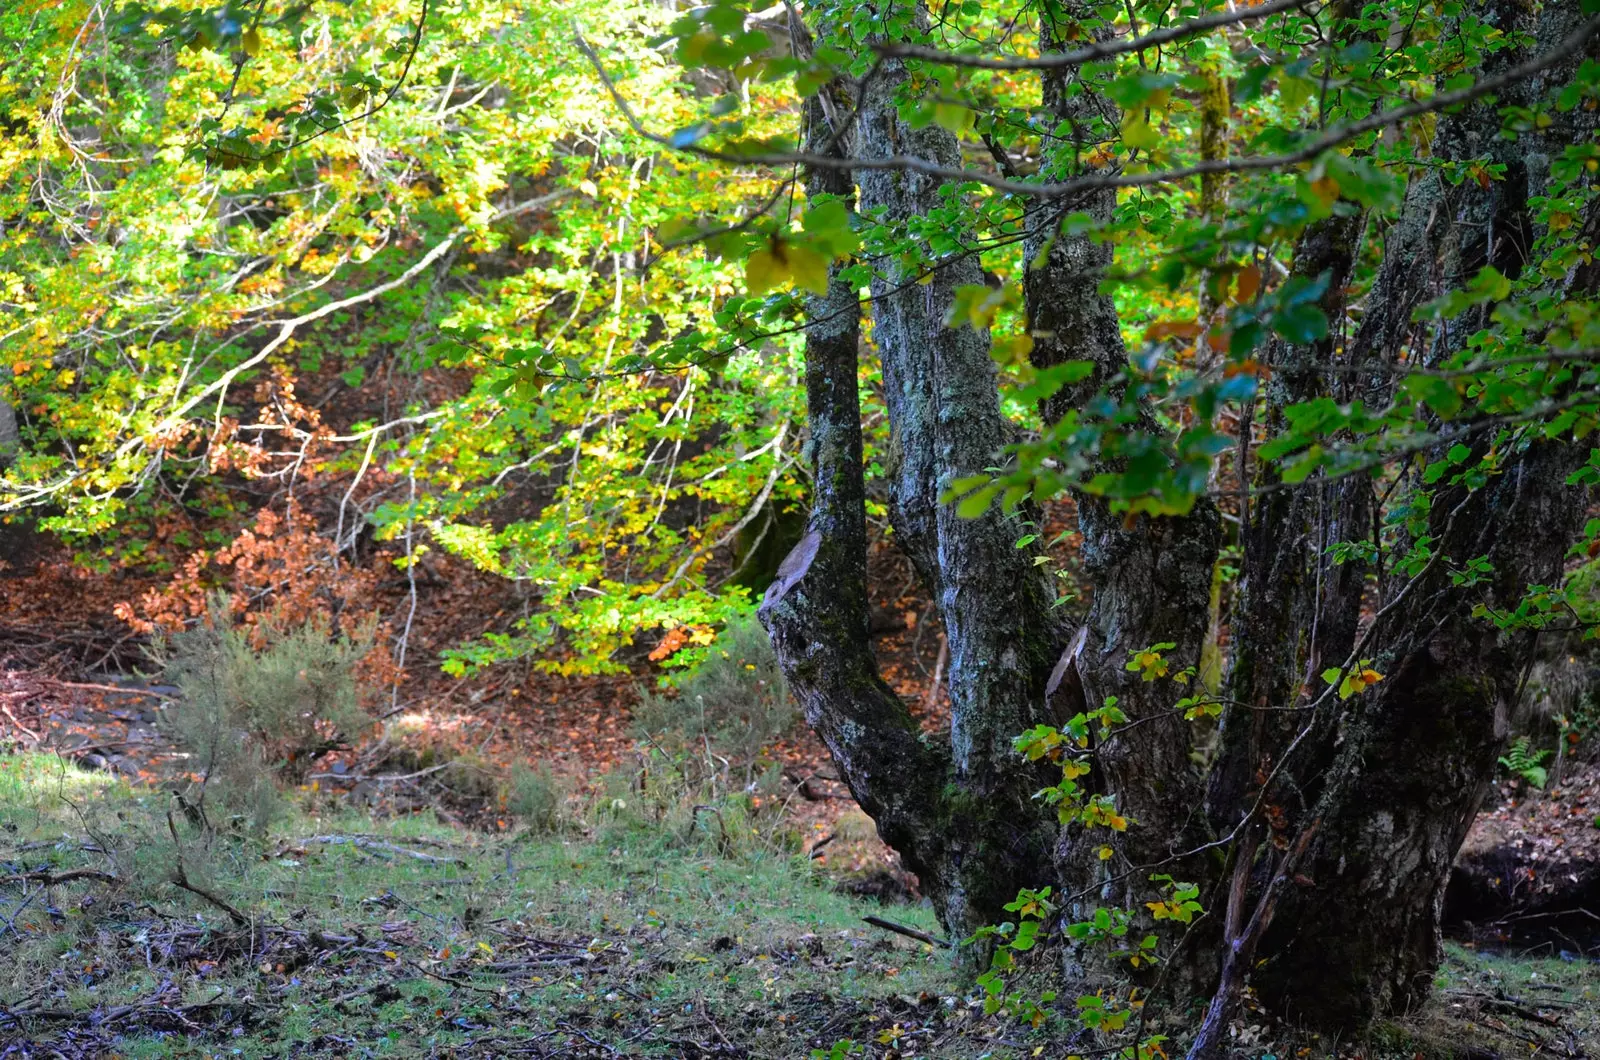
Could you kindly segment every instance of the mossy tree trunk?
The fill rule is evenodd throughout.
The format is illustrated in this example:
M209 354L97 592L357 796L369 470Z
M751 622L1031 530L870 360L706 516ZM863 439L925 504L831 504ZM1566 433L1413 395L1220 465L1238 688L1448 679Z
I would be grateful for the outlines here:
M1183 1002L1208 997L1225 968L1213 1012L1225 1012L1247 977L1281 1013L1336 1029L1409 1007L1425 990L1438 961L1438 907L1452 859L1482 798L1532 644L1473 613L1514 607L1529 583L1554 583L1589 499L1566 479L1587 453L1568 444L1516 439L1480 489L1441 484L1420 523L1383 532L1384 550L1430 540L1437 560L1402 577L1388 557L1335 546L1372 541L1385 508L1370 474L1286 484L1267 476L1244 443L1234 463L1252 488L1237 514L1244 563L1232 603L1221 739L1209 756L1163 686L1126 669L1129 653L1170 641L1172 669L1197 664L1206 641L1224 520L1208 498L1184 518L1127 518L1090 494L1075 498L1093 599L1079 618L1065 623L1016 520L995 509L967 520L939 500L952 482L998 464L1016 431L1000 411L987 334L947 322L958 287L984 282L975 256L951 255L926 277L889 269L874 282L872 344L880 361L893 450L887 471L893 533L940 609L949 642L950 738L927 737L879 674L868 638L858 293L838 278L810 306L806 387L816 488L807 534L782 565L760 609L787 677L858 800L920 879L953 936L997 920L1018 888L1054 884L1075 920L1106 904L1143 914L1158 872L1197 882L1214 913L1167 982ZM1480 103L1439 118L1434 153L1440 161L1483 158L1506 162L1506 180L1448 185L1434 168L1415 178L1396 217L1377 219L1345 203L1303 231L1290 275L1323 285L1317 304L1335 326L1309 345L1275 340L1263 356L1271 373L1252 413L1256 442L1284 430L1289 407L1319 397L1383 406L1406 365L1433 363L1458 351L1488 310L1447 323L1413 321L1413 309L1492 264L1514 277L1537 234L1530 202L1542 193L1550 154L1574 134L1568 128L1506 144L1496 105ZM1112 260L1110 245L1059 233L1061 217L1078 210L1105 221L1117 203L1109 190L1035 211L1024 288L1035 366L1088 360L1092 375L1052 396L1042 410L1047 426L1072 415L1119 378L1128 361L1115 304L1100 288ZM1064 829L1031 796L1046 780L1011 751L1014 736L1114 697L1130 722L1095 750L1095 770L1083 781L1136 823L1123 836ZM850 129L832 129L819 102L808 104L812 148L841 148L843 161L909 156L950 168L961 161L954 136L935 125L910 128L895 105L907 73L890 59L840 113L857 115ZM939 207L941 180L902 168L816 168L808 190L858 198L859 211L894 221L924 216ZM1046 76L1042 104L1058 118L1055 135L1085 148L1113 136L1119 112L1065 71ZM1550 5L1538 12L1480 2L1473 15L1531 33L1535 50L1572 32L1578 5ZM1064 0L1044 29L1044 52L1080 43L1090 6ZM1318 675L1351 664L1383 674L1373 690L1344 700ZM1352 294L1357 261L1380 238L1383 262L1370 289ZM1571 73L1581 56L1518 90L1535 99ZM1455 577L1471 558L1487 557L1494 575L1473 583ZM1383 488L1421 496L1420 464ZM1083 171L1076 150L1053 178ZM1348 327L1354 294L1362 295L1359 329ZM1495 62L1518 63L1530 50L1509 48ZM1070 974L1092 977L1094 967L1069 961ZM1058 671L1071 645L1070 681Z

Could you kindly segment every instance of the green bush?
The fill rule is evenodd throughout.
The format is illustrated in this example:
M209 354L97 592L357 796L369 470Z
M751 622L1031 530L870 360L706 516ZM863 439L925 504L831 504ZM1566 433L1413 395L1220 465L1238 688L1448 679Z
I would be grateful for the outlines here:
M537 834L552 834L561 830L567 821L564 811L567 793L565 787L547 764L541 763L535 766L517 763L512 768L507 787L506 808L531 831Z
M798 716L765 631L752 617L730 622L704 654L698 665L675 683L675 688L667 692L641 691L634 713L635 729L652 750L671 759L687 781L694 785L718 778L746 786L759 774L761 751L792 728Z
M277 779L298 784L321 754L348 745L369 730L373 720L364 708L354 668L372 647L372 631L334 636L325 620L314 618L295 624L281 617L264 617L253 630L235 623L227 597L217 596L200 622L157 645L153 656L179 693L176 703L162 711L162 726L177 745L190 755L195 782L180 795L200 819L210 822L208 807L244 817L259 831L278 813Z

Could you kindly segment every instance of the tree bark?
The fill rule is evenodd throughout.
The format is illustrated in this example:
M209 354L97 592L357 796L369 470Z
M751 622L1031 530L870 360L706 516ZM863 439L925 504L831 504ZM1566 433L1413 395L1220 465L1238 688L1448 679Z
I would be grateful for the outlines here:
M1174 671L1197 663L1208 626L1210 589L1220 538L1220 521L1213 503L1203 498L1186 518L1126 518L1103 499L1081 491L1075 494L1084 568L1094 587L1085 621L1088 636L1077 664L1084 706L1094 710L1113 696L1131 724L1095 751L1096 772L1089 779L1094 793L1113 796L1121 813L1132 821L1128 832L1112 837L1114 858L1102 860L1098 850L1109 842L1105 830L1064 829L1055 855L1064 890L1083 897L1070 910L1081 920L1098 904L1135 905L1149 883L1130 867L1162 861L1197 838L1192 811L1200 796L1199 775L1190 759L1192 736L1189 724L1171 710L1171 694L1125 669L1130 653L1167 641L1179 646L1168 654ZM1063 214L1075 208L1102 223L1110 221L1117 199L1109 188L1044 212L1027 240L1024 290L1036 368L1045 368L1072 360L1089 361L1093 371L1083 382L1057 390L1040 408L1048 429L1068 431L1101 392L1120 402L1129 361L1114 302L1099 289L1112 262L1111 245L1059 231ZM1114 137L1118 110L1071 70L1045 76L1043 103L1056 119L1055 132L1071 150L1055 179L1090 171L1083 161L1099 142ZM1066 0L1061 23L1043 19L1041 52L1061 51L1092 11L1078 0ZM1161 432L1146 409L1132 427L1155 437Z
M1569 441L1518 440L1494 479L1477 491L1446 485L1434 489L1427 529L1440 558L1417 578L1386 577L1378 588L1376 619L1357 636L1361 601L1349 573L1313 556L1304 565L1335 591L1316 595L1301 676L1324 705L1253 745L1252 766L1279 777L1262 800L1290 823L1279 830L1319 829L1310 857L1262 946L1264 962L1252 978L1261 997L1290 1018L1325 1027L1347 1027L1409 1008L1425 997L1440 958L1439 912L1452 863L1492 776L1536 637L1528 632L1506 634L1472 611L1475 604L1512 610L1530 584L1558 584L1566 548L1576 538L1588 502L1587 491L1565 484L1587 453ZM1406 351L1414 364L1435 365L1461 349L1468 336L1488 323L1489 306L1446 322L1412 322L1413 307L1464 284L1489 263L1515 279L1525 265L1535 232L1529 198L1541 194L1554 142L1500 140L1499 106L1480 103L1439 119L1434 155L1445 161L1488 157L1507 166L1504 180L1448 185L1433 168L1414 179L1387 243L1364 323L1342 362L1356 368L1354 392L1370 404L1389 399ZM1321 547L1363 536L1371 511L1370 483L1354 476L1336 484L1317 537ZM1479 14L1505 29L1528 29L1540 51L1573 32L1577 10L1530 13L1486 3ZM1358 642L1383 681L1345 705L1323 690L1317 671L1339 664ZM1450 572L1474 557L1487 557L1495 574L1481 587L1455 585ZM1262 653L1239 653L1235 688L1259 693ZM1576 62L1518 89L1513 98L1531 103L1576 67ZM1267 705L1298 678L1292 665L1267 668ZM1509 50L1491 58L1489 74L1528 55ZM1404 485L1420 493L1420 465ZM1479 440L1468 462L1484 456L1489 443ZM1290 692L1279 703L1307 700Z
M1206 496L1183 518L1128 517L1088 491L1075 496L1092 599L1068 636L1015 516L996 509L966 520L940 499L954 482L999 464L1015 430L1001 413L987 335L947 319L960 287L984 283L976 254L946 254L914 267L890 263L872 284L872 345L881 361L892 448L886 465L893 532L939 607L949 641L950 747L935 747L880 676L868 641L858 293L838 278L808 306L807 399L817 491L807 529L760 608L792 687L857 798L920 879L953 937L998 920L1019 887L1052 883L1071 896L1067 916L1081 920L1099 903L1142 912L1154 870L1229 892L1227 924L1202 927L1171 977L1182 1003L1206 994L1223 966L1229 979L1210 1007L1219 1027L1245 976L1280 1013L1316 1026L1347 1027L1412 1005L1426 989L1438 961L1438 907L1451 862L1491 775L1532 642L1473 615L1474 605L1511 609L1529 583L1556 583L1588 498L1565 481L1586 454L1571 444L1513 435L1498 440L1498 465L1485 486L1425 485L1417 462L1402 462L1400 483L1363 473L1291 486L1260 470L1240 518L1243 567L1234 605L1221 739L1208 776L1170 685L1127 670L1129 655L1165 641L1171 670L1198 664L1208 630L1222 516ZM1447 182L1436 167L1418 167L1395 222L1382 232L1383 258L1352 337L1344 333L1363 239L1378 239L1376 222L1344 203L1297 240L1290 275L1326 283L1319 302L1335 328L1309 345L1272 340L1263 356L1271 373L1256 406L1267 439L1288 429L1290 408L1317 397L1379 408L1394 398L1396 376L1447 359L1489 321L1484 307L1447 322L1412 320L1414 308L1469 281L1487 263L1514 277L1526 263L1550 158L1573 134L1553 131L1510 143L1500 139L1499 100L1438 117L1433 152L1440 163L1489 158L1505 165L1505 180ZM1058 230L1068 210L1109 221L1117 195L1106 189L1032 213L1023 284L1036 368L1087 360L1089 376L1043 403L1044 429L1063 435L1120 407L1130 367L1114 302L1099 288L1112 262L1110 245ZM1031 796L1048 779L1024 766L1012 750L1016 734L1115 698L1130 721L1097 748L1086 786L1132 820L1127 834L1058 828ZM935 124L914 128L900 117L909 74L890 58L859 88L849 158L872 162L904 155L949 168L961 162L956 138ZM1072 69L1045 75L1043 107L1056 118L1046 178L1085 173L1094 147L1113 137L1118 112ZM940 207L941 180L903 168L812 171L810 193L859 194L862 212L895 224L915 221ZM1572 32L1576 4L1536 11L1488 0L1471 13L1505 30L1532 30L1539 50ZM1063 0L1043 29L1042 52L1066 50L1103 19L1081 0ZM1378 484L1433 503L1416 535L1379 530ZM1381 683L1345 701L1318 675L1349 663L1381 672ZM1440 557L1418 573L1398 573L1393 555L1428 536ZM1071 702L1049 702L1051 670L1073 642ZM1511 92L1524 102L1544 98L1577 60ZM1138 405L1121 428L1163 442L1154 413ZM1451 577L1471 558L1487 557L1494 576L1474 586ZM812 149L835 144L819 103L809 104ZM1372 540L1376 559L1335 562L1334 545ZM1508 48L1490 56L1489 74L1527 56ZM1489 452L1487 432L1475 438L1473 460ZM1591 270L1575 272L1568 284L1592 286ZM1247 433L1238 471L1249 474ZM1069 957L1074 976L1095 970Z

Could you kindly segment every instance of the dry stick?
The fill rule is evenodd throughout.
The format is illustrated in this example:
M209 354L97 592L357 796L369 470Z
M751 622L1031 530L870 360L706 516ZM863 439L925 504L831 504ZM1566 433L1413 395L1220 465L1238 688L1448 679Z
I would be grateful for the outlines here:
M403 854L415 859L431 863L450 864L459 864L461 859L440 857L402 847L388 842L359 836L339 835L309 837L298 842L331 845L351 845L362 849L384 851Z
M1252 965L1257 944L1271 922L1278 895L1284 882L1294 870L1320 825L1320 818L1312 821L1302 832L1293 849L1286 853L1257 903L1248 925L1236 935L1231 934L1236 930L1248 881L1255 842L1247 837L1245 855L1238 858L1228 910L1225 942L1227 946L1218 987L1200 1029L1184 1060L1208 1060L1219 1050L1242 989L1245 975Z
M730 1050L736 1050L736 1048L711 1015L702 995L700 999L700 1006L702 1017L721 1040Z
M96 683L66 681L43 676L40 681L62 688L80 689L127 695L146 696L171 701L174 697L145 688L127 687Z
M166 815L170 832L175 844L175 865L172 882L177 886L204 899L223 911L240 927L251 927L251 920L235 907L211 892L191 883L187 877L182 854L182 845L177 833L170 807Z
M417 961L407 959L410 965L423 975L451 985L460 987L497 997L501 996L500 991L495 988L480 986L464 979L430 969Z
M437 773L449 768L457 763L453 760L445 763L408 774L377 774L367 775L347 773L343 774L329 772L308 774L305 779L331 779L355 783L400 781L416 779Z
M30 729L16 717L8 705L0 704L0 710L16 727L22 733L31 739L36 746L44 738Z
M40 887L26 893L22 901L12 913L7 917L4 925L0 927L0 937L8 931L15 930L17 918L42 894L46 891L46 887Z
M914 928L871 915L862 917L863 921L873 926L899 934L937 947L948 948L952 946L951 942Z
M46 871L35 871L0 878L0 883L38 882L46 886L53 886L81 879L87 879L116 884L123 882L120 877L98 870L83 868L77 868L54 874Z
M822 850L836 839L838 833L830 833L821 839L812 847L808 853L808 860L814 860L822 856Z
M923 706L925 712L931 712L936 705L943 677L944 669L948 659L948 637L941 632L939 650L934 671L924 699Z

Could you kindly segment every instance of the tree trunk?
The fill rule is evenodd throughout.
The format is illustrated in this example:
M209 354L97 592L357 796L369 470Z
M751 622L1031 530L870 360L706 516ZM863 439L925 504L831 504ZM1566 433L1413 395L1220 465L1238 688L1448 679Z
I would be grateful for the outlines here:
M974 259L942 266L928 284L898 273L876 282L875 334L899 465L890 469L891 515L898 539L938 602L949 646L950 752L935 752L922 741L907 709L879 678L866 637L864 492L856 373L858 334L855 292L836 280L827 297L813 302L807 340L808 410L818 485L810 531L781 570L761 609L786 675L856 795L928 890L948 931L962 937L997 919L1019 888L1048 882L1054 830L1032 801L1042 777L1018 764L1011 740L1043 717L1043 688L1062 644L1051 616L1051 586L1016 542L1023 532L1016 519L998 510L965 520L937 499L953 480L981 472L1000 458L1011 429L1002 415L986 335L945 325L957 286L983 282ZM861 107L858 149L863 157L910 150L930 158L954 159L955 139L939 128L913 130L900 121L892 98L905 73L892 69L869 85ZM864 173L860 179L862 211L882 208L893 218L919 216L936 205L940 181L908 174ZM850 193L847 175L820 169L809 176L812 192ZM812 110L813 143L831 143L818 110Z
M14 407L7 402L0 400L0 470L4 470L14 461L20 435Z
M1157 871L1197 882L1215 909L1167 980L1183 1003L1206 995L1224 970L1212 1014L1225 1017L1246 977L1280 1013L1323 1027L1346 1027L1414 1004L1438 963L1438 907L1451 862L1490 778L1533 641L1474 615L1474 606L1513 609L1529 583L1555 584L1588 498L1565 482L1586 453L1571 444L1512 434L1496 441L1496 463L1482 488L1422 482L1420 468L1442 454L1401 462L1401 482L1366 472L1290 485L1257 467L1239 511L1243 566L1233 605L1221 735L1208 770L1171 685L1127 670L1129 655L1167 641L1170 670L1198 664L1207 636L1223 516L1206 496L1185 517L1128 517L1088 491L1075 496L1092 598L1082 616L1063 624L1015 517L995 508L966 520L940 499L953 483L997 465L1015 432L1000 411L987 334L947 320L960 287L984 283L976 253L930 253L921 262L895 257L872 283L872 345L880 359L892 444L886 466L893 533L938 605L948 637L949 750L924 734L878 672L867 637L866 548L859 385L859 293L838 278L809 307L806 392L817 487L807 534L783 564L760 609L788 679L857 798L920 879L953 936L997 920L1020 886L1057 885L1075 921L1104 904L1131 909L1140 930ZM1308 345L1273 339L1262 356L1271 372L1243 430L1237 471L1251 476L1251 445L1290 429L1289 410L1317 397L1378 409L1394 399L1396 377L1452 356L1489 318L1482 306L1448 321L1413 321L1414 308L1469 281L1487 263L1515 277L1538 234L1531 205L1570 130L1501 141L1498 105L1480 101L1438 119L1433 151L1439 163L1493 156L1506 179L1448 183L1435 165L1420 170L1388 228L1346 202L1302 231L1290 275L1325 284L1317 302L1335 328ZM1090 375L1043 402L1044 429L1064 435L1123 400L1130 365L1114 303L1100 288L1111 262L1110 244L1058 231L1068 211L1107 222L1117 202L1105 189L1031 213L1023 284L1036 368L1087 360ZM1012 738L1035 723L1057 724L1114 696L1129 720L1095 750L1088 791L1114 798L1129 831L1061 829L1031 795L1048 779L1017 759ZM961 164L956 138L935 124L912 128L898 107L910 76L897 59L882 59L854 102L846 162L908 157L949 169ZM1119 112L1073 69L1046 74L1042 101L1067 149L1047 156L1047 180L1085 173L1091 146L1113 139ZM859 194L861 212L895 225L939 209L941 179L912 169L858 165L810 172L809 193ZM1488 2L1475 15L1549 47L1577 24L1576 4L1536 14ZM1042 53L1083 46L1083 27L1102 24L1091 5L1064 0L1043 27ZM1363 240L1383 238L1383 258L1353 336L1344 334ZM1382 674L1374 688L1345 699L1319 675L1352 667ZM1387 509L1431 496L1432 508L1406 532L1377 525ZM1577 66L1577 59L1517 88L1514 97L1537 101ZM1439 558L1401 575L1395 556L1427 538ZM818 102L807 105L813 151L835 144ZM1161 438L1151 407L1135 406L1126 429ZM1494 566L1477 585L1458 575L1477 556ZM1487 72L1524 60L1529 50L1494 52ZM1485 430L1471 437L1473 462L1491 451ZM1071 642L1070 682L1051 674ZM1072 957L1070 974L1093 975L1094 966ZM1568 285L1592 285L1591 270L1574 272Z
M1283 837L1314 826L1317 839L1261 948L1262 963L1252 977L1260 996L1288 1017L1323 1027L1347 1027L1412 1007L1425 996L1440 958L1439 912L1452 862L1487 788L1534 645L1533 634L1504 634L1472 611L1475 604L1513 610L1528 585L1558 583L1567 545L1576 538L1587 503L1586 491L1565 484L1587 453L1570 443L1523 439L1485 488L1436 488L1427 528L1440 558L1418 578L1384 575L1374 602L1379 616L1360 632L1363 563L1332 564L1326 553L1334 544L1374 536L1371 480L1363 474L1304 491L1270 493L1255 513L1248 544L1223 751L1210 791L1213 822L1227 825L1261 799ZM1378 407L1390 399L1403 352L1424 366L1445 360L1489 320L1487 306L1445 324L1412 322L1413 308L1468 281L1487 263L1516 278L1535 235L1528 198L1541 192L1552 143L1501 141L1499 107L1480 103L1439 120L1434 154L1443 161L1490 157L1507 166L1503 181L1449 185L1435 169L1417 177L1385 242L1385 255L1362 326L1345 352L1312 351L1306 366L1354 367L1354 386L1319 385ZM1383 680L1375 689L1342 705L1317 677L1324 668L1340 666L1358 642ZM1535 51L1548 48L1576 28L1576 10L1537 20L1524 12L1496 12L1485 16L1536 34ZM1450 573L1481 555L1494 566L1492 582L1476 587L1454 585ZM1283 374L1279 405L1318 394L1315 373ZM1271 708L1319 698L1319 709L1296 715ZM1328 234L1317 226L1301 245L1312 259ZM1518 95L1530 103L1548 90L1548 81L1519 86ZM1530 53L1498 54L1489 73ZM1422 491L1419 468L1407 473L1406 489ZM1468 462L1481 458L1489 447L1480 441ZM1276 777L1264 794L1258 778Z
M942 894L943 834L929 822L929 808L939 803L949 759L923 742L911 713L880 677L870 644L867 587L867 538L858 363L860 328L856 291L839 279L840 265L833 266L828 293L812 300L809 311L816 324L807 333L806 366L807 411L815 486L807 532L778 569L778 577L766 591L760 612L791 688L862 808L874 818L885 841L899 851L937 900ZM850 196L852 185L844 171L823 169L810 174L808 191ZM816 102L807 107L813 142L828 142L832 135Z
M1079 920L1099 904L1131 904L1148 882L1130 867L1159 861L1199 836L1189 824L1199 793L1199 776L1190 760L1190 725L1170 709L1170 694L1125 669L1130 654L1166 641L1179 646L1170 654L1174 670L1197 663L1209 621L1210 588L1221 533L1215 506L1203 498L1188 518L1124 518L1099 497L1080 492L1075 496L1085 572L1094 585L1086 620L1087 638L1076 663L1084 707L1099 708L1112 696L1131 724L1095 751L1096 772L1089 778L1094 793L1115 797L1119 811L1133 822L1128 832L1113 837L1114 858L1102 859L1099 849L1108 843L1105 831L1068 828L1061 836L1056 854L1064 890L1083 897L1070 910ZM1094 370L1083 382L1057 391L1040 409L1047 424L1057 425L1077 414L1103 389L1120 401L1128 359L1114 304L1099 288L1112 261L1111 245L1060 232L1062 215L1076 208L1104 224L1115 208L1115 193L1109 189L1043 211L1027 243L1024 288L1036 367L1045 368L1071 360L1088 361ZM1116 128L1118 110L1070 71L1045 76L1044 104L1056 116L1057 133L1072 145L1071 165L1049 175L1056 180L1088 171L1079 160ZM1062 4L1062 22L1043 19L1041 52L1063 51L1076 23L1089 17L1089 6L1077 0ZM1147 409L1136 427L1150 434L1160 433Z

